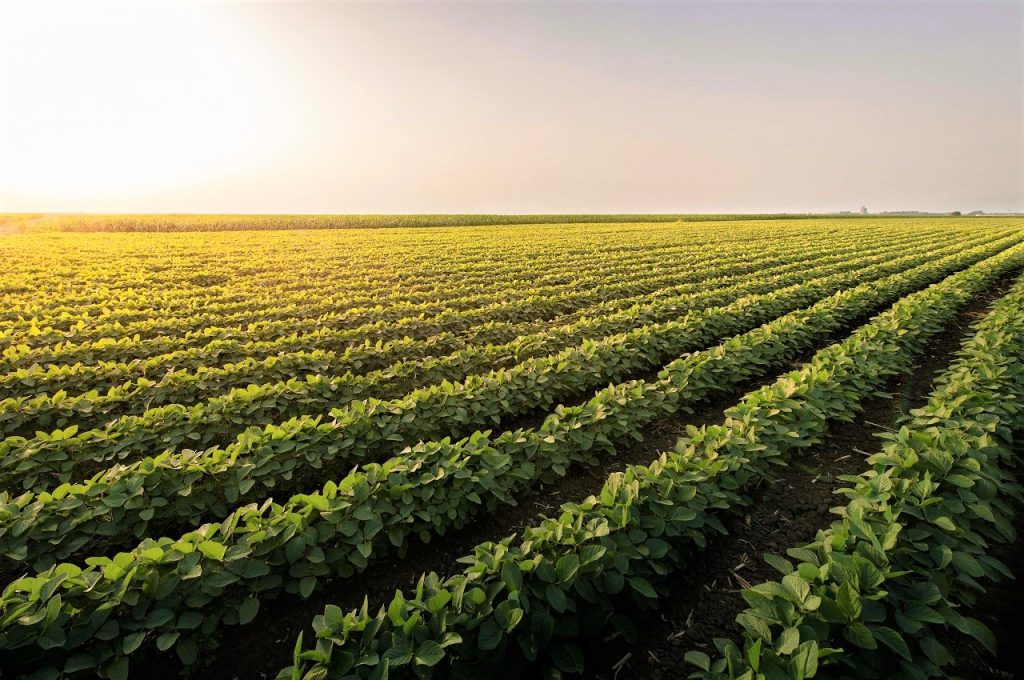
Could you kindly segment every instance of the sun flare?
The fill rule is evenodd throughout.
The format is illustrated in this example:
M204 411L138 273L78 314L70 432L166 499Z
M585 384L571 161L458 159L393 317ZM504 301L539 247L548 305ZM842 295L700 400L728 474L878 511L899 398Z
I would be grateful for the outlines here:
M282 139L266 133L283 127L273 125L276 107L274 94L261 73L268 68L239 43L245 39L219 22L217 8L207 5L142 3L103 6L22 2L4 4L2 85L7 101L17 105L4 105L1 144L3 155L0 183L6 193L51 202L59 196L58 209L147 193L172 194L240 171L267 158Z

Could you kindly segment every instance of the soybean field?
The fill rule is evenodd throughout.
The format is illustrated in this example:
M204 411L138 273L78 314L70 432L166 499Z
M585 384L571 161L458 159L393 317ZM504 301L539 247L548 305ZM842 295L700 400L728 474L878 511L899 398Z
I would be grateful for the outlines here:
M683 215L544 222L541 215L501 220L307 221L287 230L273 220L174 218L71 220L18 216L37 227L0 237L0 670L1 678L279 678L628 678L995 677L1015 663L1009 611L1021 603L1017 539L1024 405L1024 219L1014 217L694 219Z

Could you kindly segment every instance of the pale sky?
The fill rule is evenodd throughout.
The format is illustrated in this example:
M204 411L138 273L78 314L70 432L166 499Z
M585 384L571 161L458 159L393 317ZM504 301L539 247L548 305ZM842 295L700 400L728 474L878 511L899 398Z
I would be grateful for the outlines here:
M569 2L561 3L123 2L0 0L0 211L377 213L494 212L797 212L847 210L1024 210L1024 3L1018 2Z

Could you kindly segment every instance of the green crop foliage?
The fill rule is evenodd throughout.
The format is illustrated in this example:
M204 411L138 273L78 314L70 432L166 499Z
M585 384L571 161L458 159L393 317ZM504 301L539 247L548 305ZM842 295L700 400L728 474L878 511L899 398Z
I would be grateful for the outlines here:
M146 662L201 668L218 635L259 623L268 608L310 597L329 580L349 579L408 555L411 548L500 513L527 493L608 461L657 426L734 392L748 391L719 422L689 428L676 445L609 477L598 494L569 502L522 533L477 545L455 575L423 574L416 585L352 611L330 604L312 621L315 636L288 640L279 678L442 677L589 672L581 640L632 630L619 606L657 608L668 580L749 504L775 467L827 437L831 423L855 418L863 401L903 373L971 300L1024 266L1024 223L1014 219L738 218L734 216L25 216L11 219L32 233L0 236L0 509L0 675L17 678L135 677ZM979 323L925 407L912 415L844 491L840 520L810 544L770 558L782 577L746 592L749 610L737 613L748 635L711 656L692 651L680 673L706 678L804 678L828 673L922 677L941 672L950 652L939 642L950 629L993 642L984 625L957 612L1006 569L984 553L984 544L1011 539L1012 439L1023 427L1017 401L1023 396L1021 282Z
M839 491L848 501L837 509L841 517L810 544L789 549L789 560L776 555L766 557L783 574L782 579L758 584L742 593L750 607L736 617L745 630L742 648L730 641L717 641L721 657L713 662L705 653L689 652L688 659L701 671L690 677L710 679L757 677L795 679L813 677L819 668L826 675L855 673L866 678L937 676L954 659L940 640L955 631L974 637L994 654L996 641L985 624L962 613L989 584L1011 576L1006 566L988 554L987 546L1018 539L1012 525L1013 505L1024 497L1012 473L1020 467L1013 436L1024 428L1024 280L978 325L924 407L914 411L888 440L882 450L869 458L870 470L846 480L852 485Z

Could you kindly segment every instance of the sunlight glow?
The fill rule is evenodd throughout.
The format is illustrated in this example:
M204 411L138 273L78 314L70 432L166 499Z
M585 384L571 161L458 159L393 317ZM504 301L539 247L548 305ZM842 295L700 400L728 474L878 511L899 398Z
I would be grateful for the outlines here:
M0 212L459 213L826 212L836 210L1024 210L1024 154L1021 143L1024 4L999 2L894 0L886 3L680 0L676 2L533 2L429 0L0 0Z
M0 198L8 194L53 205L54 197L61 198L56 209L73 209L102 200L117 201L133 195L168 195L237 174L247 166L273 160L274 152L287 144L287 126L274 124L281 111L266 76L272 65L259 58L259 47L242 44L246 37L229 29L230 22L218 20L217 7L211 5L150 3L117 4L29 2L4 2L0 33L3 64L0 76L4 101L0 139Z

